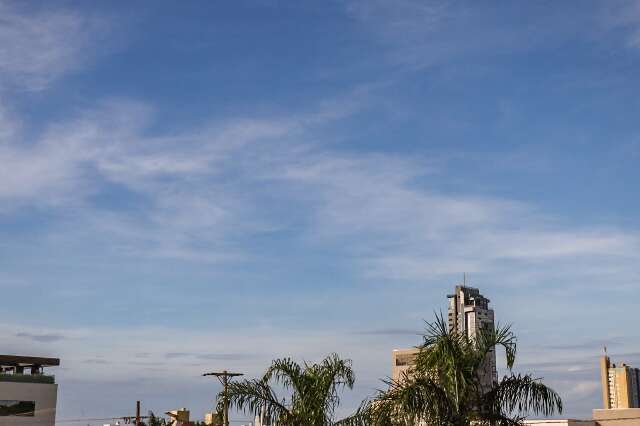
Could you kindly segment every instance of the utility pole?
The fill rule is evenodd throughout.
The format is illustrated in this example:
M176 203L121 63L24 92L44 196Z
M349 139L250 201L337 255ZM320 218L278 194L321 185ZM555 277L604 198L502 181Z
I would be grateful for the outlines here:
M140 414L140 401L136 401L136 415L135 424L136 426L140 426L141 417Z
M216 376L222 385L223 387L223 426L229 426L229 419L228 410L229 406L228 393L228 387L229 379L235 377L244 375L242 373L238 373L228 372L226 369L221 372L211 372L203 374L203 376Z

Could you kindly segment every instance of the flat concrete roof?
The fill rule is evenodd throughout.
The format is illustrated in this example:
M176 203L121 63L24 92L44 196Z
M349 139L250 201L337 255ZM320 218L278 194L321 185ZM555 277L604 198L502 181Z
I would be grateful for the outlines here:
M41 366L59 366L61 361L57 358L39 357L26 356L10 355L0 355L0 366L13 366L18 367Z

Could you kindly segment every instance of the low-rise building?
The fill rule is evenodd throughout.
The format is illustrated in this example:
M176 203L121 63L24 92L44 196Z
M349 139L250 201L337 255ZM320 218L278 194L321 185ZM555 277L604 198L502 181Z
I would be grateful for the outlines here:
M204 421L205 425L210 426L222 426L223 422L221 416L216 412L208 412L206 413L205 414Z
M188 426L190 423L190 411L186 408L180 408L180 409L169 411L165 413L170 419L171 426Z
M394 349L392 352L392 379L397 382L405 373L409 373L415 365L416 358L421 349L418 348L411 348L407 349Z
M597 426L636 426L640 425L640 408L629 408L625 409L593 409L593 419L596 423Z
M57 386L54 375L44 375L44 367L59 366L60 360L56 358L47 358L10 355L0 355L0 426L55 426L55 421L57 398Z

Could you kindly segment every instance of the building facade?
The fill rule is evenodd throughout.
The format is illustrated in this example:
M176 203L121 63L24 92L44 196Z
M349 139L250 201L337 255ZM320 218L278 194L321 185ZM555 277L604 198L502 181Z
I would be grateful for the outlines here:
M55 421L57 398L57 387L54 376L44 374L43 369L50 366L58 366L60 361L55 358L44 358L8 355L0 355L0 426L55 426Z
M476 338L483 330L494 330L495 326L494 315L494 310L489 308L489 304L490 300L483 296L477 288L469 287L465 285L457 285L455 289L454 293L447 296L449 300L448 313L448 319L449 329L468 336L472 340ZM497 380L496 355L494 348L487 356L484 364L479 373L481 386L485 389L490 389Z
M392 379L396 381L400 380L405 374L409 374L410 370L414 367L416 358L419 352L419 348L410 348L408 349L394 349L392 352Z
M609 356L605 355L600 358L601 380L603 404L603 409L615 409L640 408L640 369L633 368L623 363L617 366L611 363Z

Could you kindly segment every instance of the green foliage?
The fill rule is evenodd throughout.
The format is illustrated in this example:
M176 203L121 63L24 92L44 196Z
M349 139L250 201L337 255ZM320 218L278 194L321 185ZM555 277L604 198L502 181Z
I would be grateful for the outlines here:
M557 393L531 376L512 373L517 348L516 339L509 326L482 330L476 338L470 339L464 334L449 330L442 315L438 315L433 323L427 323L425 335L414 368L397 381L386 380L387 390L379 391L373 400L363 402L357 414L339 423L345 426L413 426L421 422L430 426L504 425L509 426L521 425L524 415L531 413L545 415L562 412L562 402ZM505 351L508 374L488 388L483 387L478 373L486 361L487 354L499 347Z
M352 389L355 379L350 360L342 360L335 354L331 354L318 364L305 363L301 366L288 358L274 360L261 379L240 381L229 383L228 396L230 406L246 413L257 414L264 413L280 426L325 426L333 424L335 411L340 402L339 393L345 387ZM274 385L290 394L288 400L278 397ZM220 411L224 396L222 391L218 397Z

